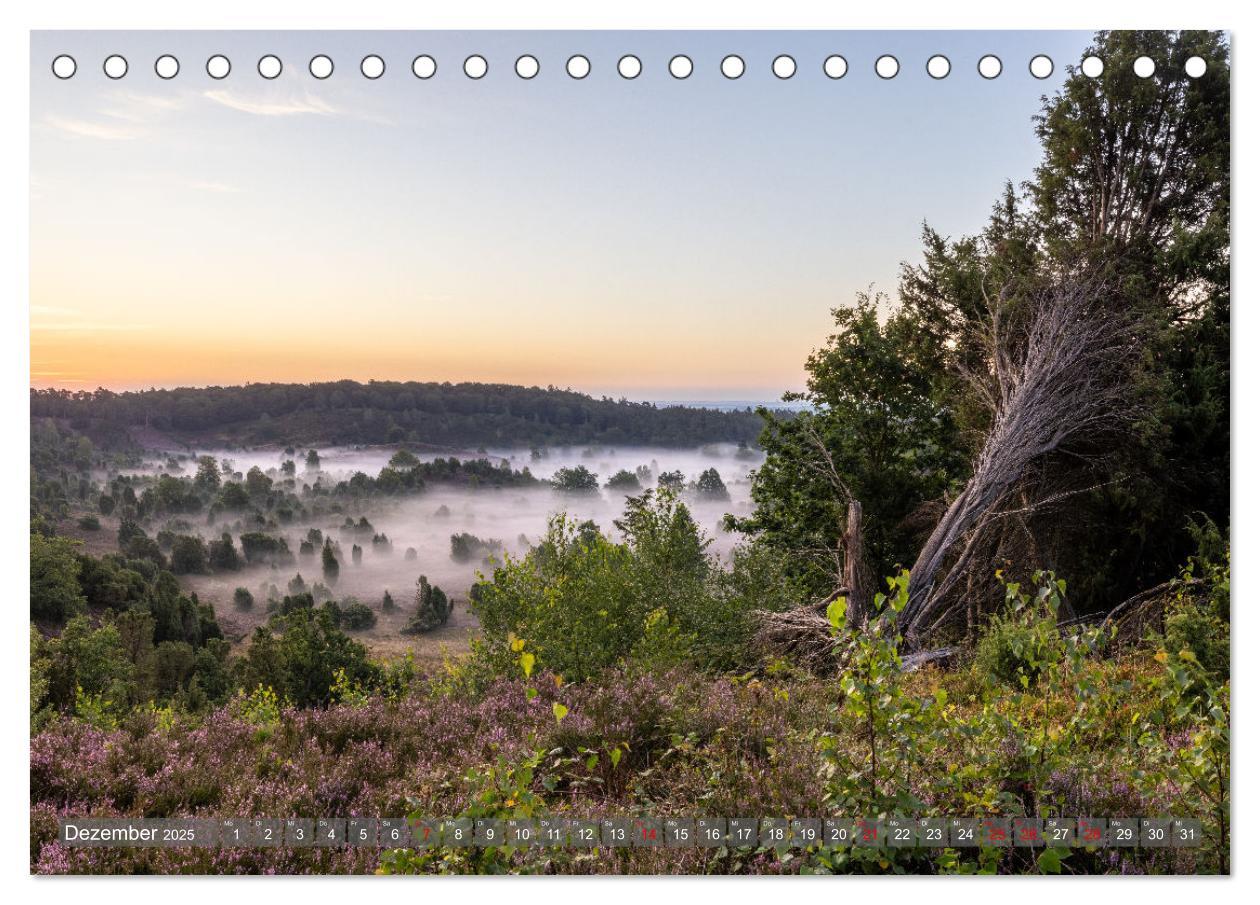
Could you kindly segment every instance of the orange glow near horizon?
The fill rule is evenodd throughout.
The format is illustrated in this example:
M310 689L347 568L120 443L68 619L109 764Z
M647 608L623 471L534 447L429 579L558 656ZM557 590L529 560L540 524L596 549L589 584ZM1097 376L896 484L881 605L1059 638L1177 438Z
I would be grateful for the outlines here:
M334 328L326 336L242 337L220 330L45 328L31 325L31 385L38 388L135 390L156 387L231 385L262 382L303 383L341 380L462 381L569 387L597 394L608 392L667 397L679 391L685 397L701 393L715 399L730 397L732 387L775 398L798 382L799 364L773 368L754 348L696 347L685 336L630 339L611 345L582 346L598 339L573 336L558 355L555 336L546 344L519 329L482 335L437 334L420 330L355 330L352 341L345 341ZM740 360L760 362L756 369L740 366Z

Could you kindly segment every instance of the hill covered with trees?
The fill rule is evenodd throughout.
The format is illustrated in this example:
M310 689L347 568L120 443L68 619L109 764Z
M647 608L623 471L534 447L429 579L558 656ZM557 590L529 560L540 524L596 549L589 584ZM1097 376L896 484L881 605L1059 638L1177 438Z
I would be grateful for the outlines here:
M102 445L127 446L135 433L154 430L175 440L198 444L253 445L281 441L305 445L412 443L446 447L497 445L585 444L687 446L718 442L753 442L761 431L761 421L752 411L726 411L591 397L571 390L482 383L342 382L299 384L248 384L242 386L111 391L31 390L31 416L64 419Z

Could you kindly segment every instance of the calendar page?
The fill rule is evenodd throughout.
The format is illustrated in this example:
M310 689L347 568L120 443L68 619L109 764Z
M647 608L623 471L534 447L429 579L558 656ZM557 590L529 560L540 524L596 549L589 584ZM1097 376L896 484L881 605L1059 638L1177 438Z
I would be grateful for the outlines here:
M1231 873L1230 399L1231 43L1226 31L373 31L41 30L30 33L29 552L29 630L29 873L36 874L1054 875Z

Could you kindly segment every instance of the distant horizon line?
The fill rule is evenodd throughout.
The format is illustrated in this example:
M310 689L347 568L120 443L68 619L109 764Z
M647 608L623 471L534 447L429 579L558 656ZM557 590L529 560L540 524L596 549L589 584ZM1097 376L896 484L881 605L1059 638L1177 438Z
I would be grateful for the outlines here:
M186 383L110 386L103 383L92 386L85 380L78 386L62 384L39 385L30 382L28 390L38 392L48 391L134 393L187 390L227 389L263 385L307 386L348 382L362 385L379 384L408 384L511 386L520 388L579 393L593 399L624 400L630 402L689 406L712 405L735 406L739 404L756 405L770 403L792 407L793 403L785 403L781 397L790 390L748 387L700 391L696 388L678 388L672 393L667 389L629 391L625 390L588 389L567 385L467 379L451 380L430 379L362 378L345 377L333 379L299 380L265 380L234 383Z

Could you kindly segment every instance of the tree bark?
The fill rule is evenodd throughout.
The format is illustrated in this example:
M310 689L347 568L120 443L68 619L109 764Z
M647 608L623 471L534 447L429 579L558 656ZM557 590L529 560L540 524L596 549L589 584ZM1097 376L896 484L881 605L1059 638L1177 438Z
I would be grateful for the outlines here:
M847 509L846 528L843 536L844 550L844 570L842 583L848 592L846 618L851 627L860 627L868 621L873 600L867 576L862 528L862 504L856 500L850 500Z
M992 308L988 341L991 352L987 370L965 375L992 410L992 422L974 464L972 474L935 527L910 570L907 605L898 616L898 627L912 648L922 641L920 634L938 618L940 609L958 604L946 598L957 569L938 587L936 576L969 532L986 530L1001 503L1025 476L1031 464L1078 438L1098 439L1121 432L1135 413L1131 392L1131 367L1141 348L1139 324L1125 313L1108 309L1106 287L1086 279L1069 279L1029 299L1024 315L1012 318L1007 299L999 298Z

